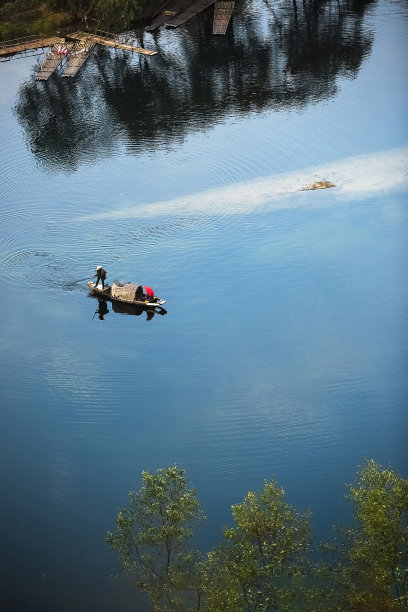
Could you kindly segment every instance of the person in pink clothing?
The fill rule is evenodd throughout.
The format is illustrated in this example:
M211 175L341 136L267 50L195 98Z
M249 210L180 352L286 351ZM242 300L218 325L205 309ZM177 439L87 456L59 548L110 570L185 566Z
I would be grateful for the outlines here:
M144 291L149 302L155 302L156 300L153 289L151 287L145 286L144 287Z

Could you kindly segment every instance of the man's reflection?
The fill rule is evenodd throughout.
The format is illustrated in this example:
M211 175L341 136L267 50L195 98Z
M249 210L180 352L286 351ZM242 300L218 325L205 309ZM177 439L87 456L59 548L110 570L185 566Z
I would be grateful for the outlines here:
M97 313L98 315L99 320L105 320L104 318L109 312L109 311L106 300L98 299L98 307L94 315L94 317Z

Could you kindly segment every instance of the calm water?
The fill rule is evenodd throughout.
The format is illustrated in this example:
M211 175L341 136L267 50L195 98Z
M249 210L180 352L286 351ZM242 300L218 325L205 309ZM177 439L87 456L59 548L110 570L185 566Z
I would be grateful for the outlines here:
M1 191L0 272L2 291L0 468L1 472L0 535L2 559L0 605L6 611L143 611L134 594L112 578L118 571L116 559L103 540L128 492L140 486L140 472L178 463L187 470L208 517L197 542L205 550L219 539L221 526L229 521L229 507L274 474L298 509L313 508L315 533L327 537L333 524L350 518L343 495L365 455L407 474L407 179L407 4L402 2L316 2L317 11L293 13L292 1L269 4L258 0L238 4L230 34L216 38L208 34L211 13L178 30L137 37L137 42L160 52L149 59L98 49L74 81L55 76L45 85L33 81L37 57L0 64ZM167 302L168 314L151 319L111 311L100 321L97 300L88 296L85 281L98 263L107 268L109 277L150 284ZM338 187L322 191L299 191L305 185L321 179L332 180Z

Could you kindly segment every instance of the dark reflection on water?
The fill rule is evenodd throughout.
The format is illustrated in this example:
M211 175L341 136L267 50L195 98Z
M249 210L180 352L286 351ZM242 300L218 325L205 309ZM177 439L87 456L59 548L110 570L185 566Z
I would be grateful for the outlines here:
M96 315L99 320L105 320L105 318L111 311L115 313L124 315L139 316L145 313L146 317L146 321L152 320L156 314L162 316L167 314L167 310L159 306L151 308L148 308L136 305L117 302L109 302L91 294L89 297L98 300L98 305L92 318L95 319ZM109 308L110 305L111 310Z
M139 40L144 46L157 48L159 54L153 58L133 57L124 53L116 53L99 47L86 67L74 81L54 75L46 84L39 84L32 79L21 87L16 107L17 116L27 133L31 151L48 166L73 170L85 159L94 159L112 152L123 139L131 149L138 153L165 147L181 140L189 132L209 127L227 115L269 108L281 109L304 106L332 96L336 93L336 81L339 76L354 78L372 46L372 33L365 21L365 11L372 1L360 2L347 0L332 2L317 0L298 4L290 2L256 4L248 2L239 6L226 36L216 38L210 34L211 14L205 13L186 28L172 32L162 30L152 38L147 34Z

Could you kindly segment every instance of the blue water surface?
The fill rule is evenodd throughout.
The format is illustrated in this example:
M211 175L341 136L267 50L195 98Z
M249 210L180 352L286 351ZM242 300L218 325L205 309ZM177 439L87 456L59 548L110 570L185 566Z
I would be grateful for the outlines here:
M34 84L35 56L1 64L0 128L2 133L0 262L2 291L1 360L2 407L0 432L2 589L0 600L5 610L134 610L137 594L113 577L120 568L104 539L129 491L139 488L141 471L177 464L186 469L208 518L196 539L203 552L220 540L222 526L230 522L230 507L274 475L298 509L313 508L313 530L320 539L332 534L332 524L350 521L350 510L343 498L365 456L407 475L407 186L389 186L343 198L334 189L291 193L245 208L224 207L222 188L236 189L260 178L296 172L369 154L398 150L408 144L406 119L407 5L386 1L368 4L362 17L351 14L351 24L359 24L358 40L367 39L358 59L331 76L313 66L266 91L252 87L251 73L242 72L242 84L226 83L223 67L246 58L244 15L253 15L259 54L249 58L255 68L277 43L272 17L262 2L237 6L234 44L223 49L219 65L199 48L196 24L145 39L146 46L162 43L162 59L145 61L120 59L111 51L97 51L73 81L54 75L48 84ZM96 300L88 295L86 281L98 263L108 269L108 280L131 280L152 286L166 301L166 315L135 316L109 311L101 321ZM145 85L155 101L135 102L129 91L156 76L165 85ZM221 197L214 206L201 205L203 191L218 189ZM202 59L201 80L196 84L197 62L187 72L190 58ZM307 93L294 95L297 78ZM186 195L191 201L191 212L179 203ZM155 206L167 203L158 215Z

